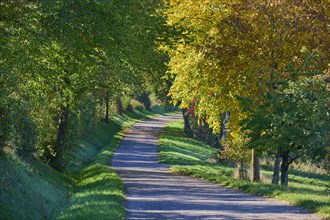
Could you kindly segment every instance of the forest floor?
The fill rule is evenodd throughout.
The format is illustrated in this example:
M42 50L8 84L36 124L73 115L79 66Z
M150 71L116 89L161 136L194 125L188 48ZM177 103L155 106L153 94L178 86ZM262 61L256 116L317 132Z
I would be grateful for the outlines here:
M190 177L175 175L171 174L166 164L158 164L158 140L160 132L168 122L180 119L181 115L173 115L171 116L162 116L149 120L137 123L128 131L119 148L113 156L111 165L114 170L118 172L124 183L126 196L125 205L128 219L240 219L320 219L320 217L298 207L290 205L286 202L248 194L229 188L210 183Z

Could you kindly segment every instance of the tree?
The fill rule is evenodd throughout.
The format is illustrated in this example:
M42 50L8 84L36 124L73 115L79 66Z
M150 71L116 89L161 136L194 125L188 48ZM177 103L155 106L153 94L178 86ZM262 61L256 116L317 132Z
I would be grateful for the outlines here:
M181 101L182 108L187 108L194 99L198 100L195 107L196 115L200 117L206 117L208 122L217 133L220 129L221 120L220 113L227 111L231 112L230 126L232 132L239 132L239 121L247 116L241 111L242 107L235 97L239 95L254 97L264 93L266 88L262 86L264 81L270 82L286 78L283 72L287 65L294 60L303 46L318 49L323 59L322 68L326 67L329 56L326 52L329 41L327 34L327 25L326 7L328 3L311 1L300 2L292 1L209 1L178 1L172 0L168 12L169 24L185 33L173 49L168 50L171 58L169 65L171 72L175 77L170 93L174 100Z
M105 101L104 115L105 121L109 120L110 111L109 103L115 99L120 100L121 96L130 96L140 88L146 90L159 74L161 64L160 54L157 49L164 21L158 12L161 2L155 1L136 2L131 0L119 1L61 1L1 1L0 6L0 33L1 37L0 60L1 103L0 107L1 121L1 147L10 140L37 140L38 155L45 161L50 163L57 169L63 168L61 158L65 151L86 124L79 117L87 116L94 117L101 105L99 99ZM30 138L26 138L25 130L33 131L38 130ZM13 131L17 133L16 138L12 138ZM18 112L11 113L15 107Z
M5 1L1 1L0 8L0 68L0 85L1 89L0 102L0 147L1 151L5 145L10 147L22 156L31 156L35 149L33 145L36 140L36 134L34 124L29 116L29 108L32 106L26 100L26 94L22 93L22 88L25 83L20 74L20 67L25 66L28 59L27 50L33 48L37 48L30 45L33 40L33 30L29 30L31 26L35 25L36 22L27 23L27 21L35 19L38 15L33 9L36 5L30 1Z
M238 137L241 132L240 122L249 116L243 111L243 107L237 97L244 96L253 99L255 109L263 102L258 98L267 91L276 89L277 81L295 80L298 76L284 71L291 65L303 62L299 58L300 50L304 46L309 50L316 49L321 59L320 59L316 68L320 70L325 69L328 64L329 56L327 49L330 44L327 25L329 21L326 10L329 6L329 1L239 1L214 0L208 1L183 1L171 0L167 15L168 19L168 24L182 33L180 40L169 48L170 60L169 64L170 72L174 80L170 92L175 103L181 103L181 108L188 108L194 100L198 100L195 106L196 115L201 118L205 118L217 134L221 129L221 116L223 112L230 111L231 115L229 124L232 137ZM177 40L177 35L172 38Z
M317 153L319 158L325 159L325 153L329 150L329 146L325 141L326 136L324 132L330 132L323 126L329 122L329 109L326 104L329 100L330 91L323 79L301 78L294 82L289 82L287 86L283 85L278 87L274 92L265 94L265 102L249 115L251 116L246 119L245 129L251 132L249 135L251 139L250 145L254 148L266 152L282 157L281 170L281 184L287 186L288 184L288 173L289 165L297 159L302 157L309 158L315 158ZM323 148L322 152L315 150ZM318 140L317 144L314 140Z
M231 160L235 162L236 168L236 172L235 176L239 179L247 179L247 170L246 165L251 158L250 151L247 146L247 142L249 142L249 137L245 134L243 134L238 137L231 138L225 137L222 139L221 143L224 149L224 150L220 152L219 157L220 155L220 158Z

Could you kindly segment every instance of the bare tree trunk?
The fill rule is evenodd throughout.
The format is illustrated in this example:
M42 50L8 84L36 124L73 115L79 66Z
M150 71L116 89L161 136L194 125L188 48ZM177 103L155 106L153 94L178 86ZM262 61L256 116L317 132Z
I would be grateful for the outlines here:
M248 179L247 178L247 170L245 169L245 165L244 163L240 163L236 162L236 178L242 180Z
M283 154L281 166L281 185L284 186L288 186L288 176L289 160L289 156L286 152L285 154Z
M272 180L272 184L277 185L279 184L280 172L281 157L280 156L276 156L274 164L273 175Z
M256 182L260 182L260 163L259 158L256 154L255 149L252 149L252 153L251 168L251 181Z
M56 152L56 154L52 162L53 167L57 170L61 170L63 165L61 159L65 144L65 139L66 141L68 123L69 111L69 106L62 106L60 115L58 119L58 130L56 148L55 154Z
M192 132L189 121L189 116L188 111L185 107L184 109L181 109L182 115L183 115L184 123L184 132L187 136L191 137L192 136Z
M110 100L109 96L109 92L106 92L105 99L105 121L108 125L109 121L109 98Z

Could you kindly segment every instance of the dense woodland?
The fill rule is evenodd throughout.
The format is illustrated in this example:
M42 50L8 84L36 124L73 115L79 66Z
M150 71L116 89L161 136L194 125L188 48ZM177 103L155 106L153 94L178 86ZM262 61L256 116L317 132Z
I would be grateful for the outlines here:
M288 175L289 165L297 161L307 161L330 172L330 20L329 0L263 0L251 1L207 0L203 1L185 0L145 0L141 1L127 0L0 0L0 157L11 152L23 159L37 159L59 171L64 169L63 159L67 150L99 122L108 123L112 115L132 111L132 98L142 103L145 109L150 110L149 94L153 93L165 103L170 103L179 107L184 115L186 135L200 139L219 148L219 158L234 161L238 170L239 178L247 178L246 173L249 162L252 168L251 180L260 181L259 158L274 158L273 184L288 185Z

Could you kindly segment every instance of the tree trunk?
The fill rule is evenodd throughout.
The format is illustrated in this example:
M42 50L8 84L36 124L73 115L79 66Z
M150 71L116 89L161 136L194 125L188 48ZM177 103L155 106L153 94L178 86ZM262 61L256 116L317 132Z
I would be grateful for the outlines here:
M122 102L120 97L119 96L116 98L117 112L119 115L122 115L124 111Z
M106 92L105 99L105 121L108 125L109 121L109 92Z
M240 180L243 180L247 179L247 171L246 171L244 163L236 163L236 178Z
M60 115L58 119L58 130L56 148L56 154L53 160L53 164L52 162L53 167L57 170L61 170L63 165L61 159L65 144L65 139L66 141L68 123L69 111L69 106L63 107L65 106L62 106Z
M281 166L281 185L284 186L288 186L288 176L289 160L289 156L286 152L285 154L283 154Z
M192 132L189 121L189 116L188 111L185 107L184 109L181 109L184 121L184 132L187 136L191 137L192 136Z
M259 157L257 157L255 150L256 149L252 149L252 153L251 168L251 181L256 182L260 182L260 164Z
M278 185L279 181L280 173L281 157L280 156L276 156L274 164L274 167L272 180L272 184L277 185Z
M221 117L221 124L220 139L229 135L229 129L228 125L230 117L230 111L227 111L223 113Z

